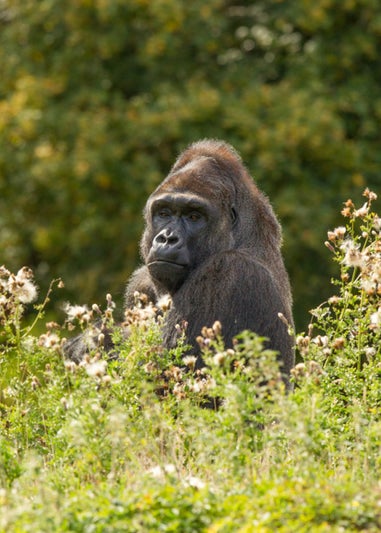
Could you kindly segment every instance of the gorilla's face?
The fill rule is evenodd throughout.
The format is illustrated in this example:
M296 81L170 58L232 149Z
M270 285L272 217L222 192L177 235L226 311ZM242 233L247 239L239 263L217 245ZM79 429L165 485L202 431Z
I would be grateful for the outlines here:
M149 206L150 238L150 247L146 261L151 277L171 293L175 292L187 278L190 272L200 264L208 253L209 236L215 223L217 214L211 203L195 194L170 192L154 196Z

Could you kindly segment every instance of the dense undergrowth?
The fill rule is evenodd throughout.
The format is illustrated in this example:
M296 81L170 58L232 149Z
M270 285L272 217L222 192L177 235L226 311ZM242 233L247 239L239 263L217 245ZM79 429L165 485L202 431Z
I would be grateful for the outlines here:
M182 359L183 346L179 327L179 348L169 353L160 348L160 313L137 295L136 308L126 315L127 338L117 328L114 337L120 356L112 360L102 357L102 333L93 328L99 342L87 359L78 365L63 359L61 349L64 338L75 325L87 329L95 321L113 324L114 304L108 295L104 308L66 305L67 319L64 326L48 322L44 335L34 335L35 322L43 320L48 298L34 309L34 323L24 318L25 309L38 297L31 272L24 268L14 275L3 267L0 273L0 531L140 532L155 531L177 532L376 531L381 530L381 219L371 208L376 195L366 189L364 206L357 208L349 199L342 210L347 224L328 233L327 245L340 269L331 298L313 311L308 331L296 337L299 361L293 370L294 391L288 394L279 375L275 354L262 349L262 340L250 333L243 333L232 350L224 350L219 323L204 329L199 339L209 368L195 373L192 355Z

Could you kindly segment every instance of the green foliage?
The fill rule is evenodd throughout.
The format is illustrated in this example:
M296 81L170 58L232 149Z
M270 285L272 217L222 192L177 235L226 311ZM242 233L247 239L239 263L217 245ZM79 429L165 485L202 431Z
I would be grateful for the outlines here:
M208 136L223 138L237 147L254 176L273 202L285 229L285 253L294 291L296 320L304 325L305 311L318 303L321 294L327 294L326 275L331 268L328 255L323 256L320 246L325 228L334 225L333 208L338 198L351 196L357 186L376 185L379 175L380 113L380 10L377 0L329 0L281 2L274 0L234 3L217 0L183 2L176 0L71 0L59 1L5 0L0 5L0 235L1 261L16 271L22 263L33 267L40 285L46 290L46 280L60 276L66 281L68 299L82 293L84 301L99 300L107 290L119 296L125 280L138 261L138 240L142 227L141 210L147 196L167 172L179 151L189 142Z
M371 209L376 195L367 189L365 205L358 208L348 199L342 212L348 223L329 232L327 244L341 273L333 282L337 293L313 311L307 334L296 337L302 361L292 371L295 390L287 393L274 353L263 349L262 339L247 331L238 337L233 349L224 349L219 322L203 330L198 340L208 367L195 371L195 357L184 354L180 327L179 346L169 353L160 346L160 313L141 296L125 317L126 336L117 328L114 337L120 357L109 360L104 353L99 322L112 324L115 307L109 294L103 311L97 306L66 306L67 318L63 326L47 322L45 333L35 336L36 321L43 319L47 301L34 307L35 322L31 325L25 312L37 294L31 270L22 269L15 275L3 267L0 272L0 532L33 531L49 532L78 531L169 531L199 532L377 531L381 528L380 491L381 460L380 375L381 356L380 279L381 218ZM96 340L91 350L80 364L62 359L61 348L65 334L77 325L90 331Z

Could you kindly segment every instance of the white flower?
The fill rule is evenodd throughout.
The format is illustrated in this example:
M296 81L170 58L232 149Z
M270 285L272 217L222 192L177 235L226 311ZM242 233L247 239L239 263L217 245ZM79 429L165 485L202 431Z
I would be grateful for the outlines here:
M380 327L381 323L381 307L380 307L377 312L373 313L370 317L370 322L372 327L373 325L373 328L377 329Z
M332 231L328 231L328 238L330 241L341 240L344 238L346 232L346 228L342 226L336 228Z
M190 475L185 480L187 485L189 485L189 486L200 490L204 488L205 486L205 482L204 482L200 479L197 477Z
M71 322L75 320L76 319L87 322L90 320L89 310L87 306L88 305L79 306L81 305L72 305L68 303L67 302L64 306L64 310L67 315L69 321Z
M376 231L381 231L381 218L379 217L375 217L373 221L374 229L375 227Z
M172 474L172 475L176 473L176 469L175 465L171 464L167 464L163 466L164 467L158 465L154 467L153 467L148 471L152 476L156 478L160 478L164 476L166 474Z
M39 336L39 345L48 348L56 348L60 346L60 338L56 333L48 332Z
M16 275L10 275L7 286L8 291L22 304L27 304L33 302L37 297L37 288L33 282L33 273L28 267L24 267L18 271Z
M107 367L107 362L104 360L97 360L86 365L86 370L87 374L91 377L101 377L105 374Z
M354 211L354 216L357 217L363 218L364 217L368 214L369 210L368 202L367 202L359 209Z
M185 356L183 359L184 364L190 369L193 370L195 367L196 362L198 357L190 355L189 356Z
M366 260L360 250L358 245L355 244L352 240L348 239L342 244L341 249L345 250L345 255L342 261L346 266L355 267L363 267Z

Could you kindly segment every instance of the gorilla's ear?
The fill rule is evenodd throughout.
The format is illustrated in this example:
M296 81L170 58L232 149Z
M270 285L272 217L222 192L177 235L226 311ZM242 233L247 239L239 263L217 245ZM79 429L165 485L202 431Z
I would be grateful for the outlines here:
M236 224L238 217L237 212L234 206L232 206L231 209L231 218L233 226Z

